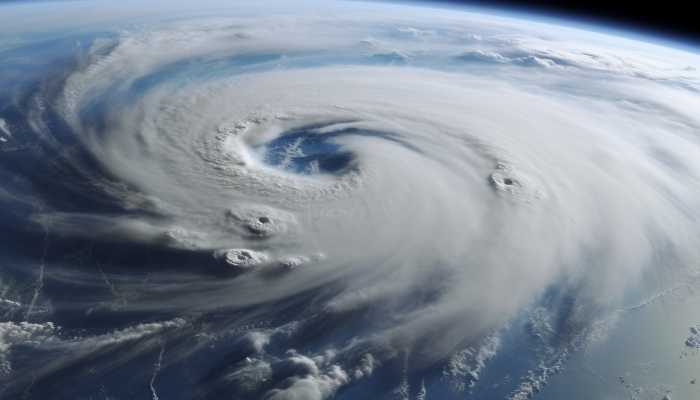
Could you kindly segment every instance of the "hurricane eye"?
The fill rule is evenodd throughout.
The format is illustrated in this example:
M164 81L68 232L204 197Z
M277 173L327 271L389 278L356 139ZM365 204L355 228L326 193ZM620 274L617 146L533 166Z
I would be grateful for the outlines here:
M323 174L340 174L352 166L354 155L338 144L335 140L344 136L369 134L352 129L342 129L335 131L322 133L318 130L333 125L329 123L324 125L315 125L298 128L282 133L276 138L260 147L263 161L270 166L294 173L306 175Z

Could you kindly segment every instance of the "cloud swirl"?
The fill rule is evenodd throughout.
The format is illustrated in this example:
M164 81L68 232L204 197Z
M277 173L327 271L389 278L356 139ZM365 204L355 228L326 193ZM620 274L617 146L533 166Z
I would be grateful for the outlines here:
M446 381L427 372L442 365L453 392L472 390L490 359L511 348L500 336L525 316L528 333L549 352L536 358L550 367L542 375L523 374L508 396L527 399L577 350L599 333L601 324L628 299L665 289L646 280L650 272L685 279L697 272L700 196L700 95L699 58L689 53L607 35L501 17L383 5L342 4L260 13L254 6L216 16L206 6L202 15L131 27L108 33L71 34L67 40L3 43L0 59L5 89L0 110L1 216L16 235L2 250L15 266L4 272L1 308L9 320L0 325L0 357L10 393L24 390L33 378L20 375L33 365L12 354L23 346L43 357L59 351L60 359L38 370L47 387L67 368L86 359L100 371L113 370L160 351L157 372L144 372L154 396L157 373L186 364L201 365L206 374L192 379L207 389L192 396L279 399L323 399L353 394L381 370L396 384L382 393L421 399ZM146 340L116 361L104 355L141 337ZM227 356L204 360L213 347Z

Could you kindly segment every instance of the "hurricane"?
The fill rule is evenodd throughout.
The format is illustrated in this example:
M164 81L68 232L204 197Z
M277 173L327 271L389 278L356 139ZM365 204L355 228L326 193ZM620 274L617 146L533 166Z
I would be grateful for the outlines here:
M0 377L2 398L140 398L325 399L534 398L578 356L604 341L626 316L668 297L697 299L700 192L700 58L697 53L602 32L503 15L392 4L358 3L149 3L66 3L56 16L57 3L0 5L7 26L0 27L0 272Z

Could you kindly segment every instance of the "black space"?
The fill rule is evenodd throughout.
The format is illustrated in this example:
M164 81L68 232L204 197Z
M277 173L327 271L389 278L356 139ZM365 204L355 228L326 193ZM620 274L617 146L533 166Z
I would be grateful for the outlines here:
M570 1L532 0L528 1L506 0L474 0L470 1L462 0L442 0L435 3L442 3L474 5L498 9L532 12L554 17L572 17L584 23L612 26L621 29L627 29L650 35L661 35L667 39L684 42L689 45L700 46L700 2L675 0L658 2L650 1Z

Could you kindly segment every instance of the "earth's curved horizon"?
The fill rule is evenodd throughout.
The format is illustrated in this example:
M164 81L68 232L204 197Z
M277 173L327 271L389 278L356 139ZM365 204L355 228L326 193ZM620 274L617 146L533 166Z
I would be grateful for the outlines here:
M699 396L700 360L700 249L700 56L697 45L612 26L588 26L574 20L483 9L392 3L334 2L201 2L31 2L0 5L0 90L0 399L341 399L689 399Z

